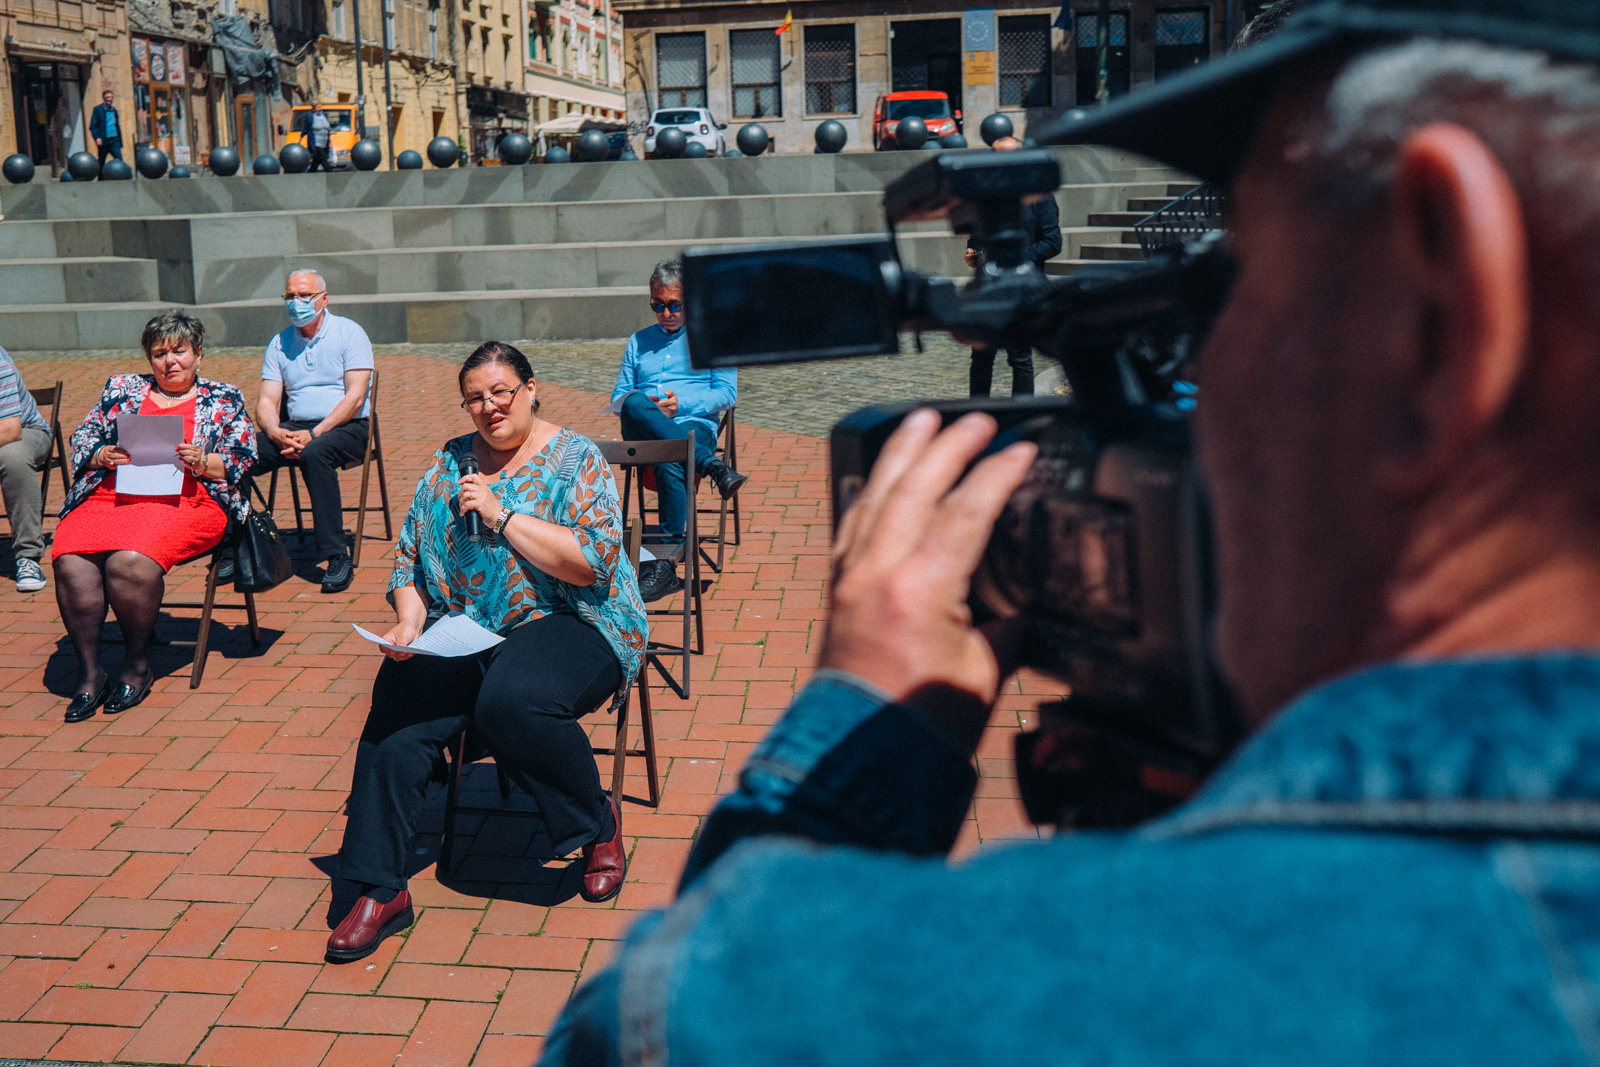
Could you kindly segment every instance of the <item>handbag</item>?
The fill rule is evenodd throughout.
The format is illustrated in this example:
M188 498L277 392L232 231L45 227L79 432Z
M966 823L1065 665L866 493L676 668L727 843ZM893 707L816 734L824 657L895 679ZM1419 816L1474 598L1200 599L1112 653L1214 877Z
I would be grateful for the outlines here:
M234 588L241 593L260 593L270 590L288 579L294 572L292 560L281 542L277 526L270 513L256 510L252 505L247 518L238 525L235 541L235 553Z

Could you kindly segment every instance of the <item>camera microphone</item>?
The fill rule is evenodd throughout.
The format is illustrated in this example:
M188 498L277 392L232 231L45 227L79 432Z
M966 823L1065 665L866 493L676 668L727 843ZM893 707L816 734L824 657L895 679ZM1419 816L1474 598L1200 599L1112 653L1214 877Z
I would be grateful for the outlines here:
M465 522L468 537L475 541L482 541L482 523L481 516L475 511L465 511L463 515ZM462 476L479 473L479 466L474 454L469 450L462 456L458 464L459 472Z

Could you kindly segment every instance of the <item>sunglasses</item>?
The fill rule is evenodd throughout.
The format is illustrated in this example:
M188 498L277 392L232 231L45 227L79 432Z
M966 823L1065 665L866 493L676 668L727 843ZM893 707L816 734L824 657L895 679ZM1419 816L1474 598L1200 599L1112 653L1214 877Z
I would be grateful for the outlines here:
M665 312L678 313L683 310L683 302L678 300L664 302L658 301L651 301L650 306L654 313L661 314Z

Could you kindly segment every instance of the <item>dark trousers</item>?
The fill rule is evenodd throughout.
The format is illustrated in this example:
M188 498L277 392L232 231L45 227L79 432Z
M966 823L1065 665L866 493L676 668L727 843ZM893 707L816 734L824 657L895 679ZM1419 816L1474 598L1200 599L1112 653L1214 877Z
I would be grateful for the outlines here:
M661 412L659 408L642 393L634 393L628 397L619 413L622 438L629 440L684 440L690 431ZM682 464L659 464L655 468L661 528L664 535L680 538L684 535L687 512L686 476ZM696 425L695 429L695 451L697 468L702 469L715 459L716 435L706 427Z
M367 419L354 419L347 423L321 434L302 450L298 458L284 459L275 443L262 432L257 435L258 458L250 473L261 476L283 466L298 464L301 469L313 513L314 535L318 556L325 559L344 554L347 550L343 526L344 515L338 475L345 464L362 460L365 453L368 428ZM280 425L289 430L311 430L317 423L308 421L285 420Z
M329 147L325 145L318 147L309 147L311 161L307 173L320 169L330 173L332 169L329 163Z
M115 157L118 161L122 161L122 139L119 137L102 140L98 149L98 161L103 166L108 157Z
M981 347L973 349L969 381L970 397L990 396L994 364L997 350L993 348ZM1030 348L1009 348L1006 353L1007 361L1012 370L1012 396L1034 395L1034 370Z
M623 680L620 666L602 635L575 615L558 613L519 626L500 644L476 656L453 658L417 656L405 661L384 660L375 681L371 709L358 745L339 870L347 880L396 889L405 888L407 863L413 853L428 780L450 739L470 725L468 758L486 749L513 782L535 799L556 854L563 855L594 840L609 825L608 806L588 737L578 720L614 695Z

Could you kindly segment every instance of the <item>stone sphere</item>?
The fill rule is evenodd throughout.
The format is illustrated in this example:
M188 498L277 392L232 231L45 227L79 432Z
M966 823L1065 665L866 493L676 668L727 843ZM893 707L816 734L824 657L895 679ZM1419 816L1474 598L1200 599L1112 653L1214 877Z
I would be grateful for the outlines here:
M701 159L708 158L709 153L705 145L697 141L690 141L686 147L684 153L684 158L697 159Z
M407 170L415 170L424 168L424 160L420 153L409 149L398 154L396 161L396 169Z
M0 171L8 182L15 184L25 184L31 182L35 173L35 165L29 156L19 154L8 155L0 166Z
M759 156L768 150L771 142L769 134L761 125L754 123L747 123L740 128L736 137L736 144L743 155L750 156Z
M727 150L724 154L724 158L735 158L742 157L744 153L740 152L736 147Z
M571 162L569 152L563 147L559 145L552 145L546 152L542 160L548 164L564 164Z
M814 134L817 152L830 154L842 151L848 140L848 134L846 128L839 121L830 119L825 121L818 126Z
M169 160L164 152L152 146L148 146L138 150L135 154L135 166L140 176L149 179L158 179L166 173L169 167Z
M437 168L443 169L455 166L459 160L459 146L454 139L444 136L440 136L433 139L427 146L426 153L428 160Z
M240 170L241 158L236 148L228 146L221 146L211 150L208 157L209 168L214 175L225 177L235 175Z
M991 146L999 139L1013 135L1014 128L1010 118L1002 114L996 113L986 117L980 125L980 135L985 143Z
M686 135L682 131L675 128L669 128L661 131L656 138L656 155L661 158L680 158L686 150L688 142Z
M363 171L372 171L379 166L383 158L383 153L377 142L371 139L364 138L352 146L349 155L352 165L357 169ZM419 169L422 165L420 156L414 152L409 153L418 160L416 165Z
M968 148L968 143L963 134L959 133L946 135L938 140L943 148L950 149Z
M177 165L172 167L168 175L168 179L187 179L191 177L191 171L187 166Z
M256 175L273 175L280 174L282 169L277 159L272 155L264 153L254 160L251 167L252 173Z
M132 180L134 173L132 168L125 162L113 158L107 160L100 171L100 181L115 181Z
M597 162L606 160L610 150L610 145L608 136L599 130L592 129L581 134L575 143L576 154L579 160L585 162Z
M75 182L76 180L69 170L63 169L59 175L58 180L62 182Z
M639 157L636 155L631 146L623 148L618 161L638 161Z
M928 141L928 131L925 123L922 119L912 116L900 120L896 127L894 135L897 147L903 149L913 150L922 148Z
M299 143L290 143L284 145L278 154L278 159L283 171L290 174L306 173L311 165L311 155L309 149Z
M513 132L506 135L501 141L499 147L499 156L503 163L509 165L524 165L531 159L534 147L530 138L525 133Z
M96 157L88 152L78 152L72 154L67 163L67 170L75 181L89 181L94 180L100 175L101 167Z

